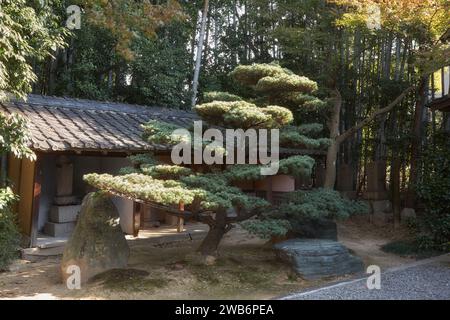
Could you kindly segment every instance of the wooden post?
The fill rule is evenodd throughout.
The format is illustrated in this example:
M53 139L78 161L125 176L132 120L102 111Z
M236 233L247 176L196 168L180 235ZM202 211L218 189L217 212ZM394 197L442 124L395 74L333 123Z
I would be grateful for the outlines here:
M41 191L41 178L42 178L40 161L39 157L37 157L35 165L34 177L33 186L32 209L30 237L30 247L34 247L36 244L38 231L39 211Z
M178 234L179 233L183 232L184 228L184 218L182 217L178 217L177 230ZM184 203L185 202L181 201L179 203L179 211L183 212L184 210Z

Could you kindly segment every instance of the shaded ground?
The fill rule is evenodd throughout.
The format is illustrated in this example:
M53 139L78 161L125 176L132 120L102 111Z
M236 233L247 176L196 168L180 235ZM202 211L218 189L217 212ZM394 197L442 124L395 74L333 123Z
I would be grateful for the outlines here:
M28 263L20 261L16 271L0 273L0 298L39 298L43 299L62 298L91 299L267 299L319 286L337 279L328 279L321 281L306 281L297 277L288 266L277 260L270 246L264 244L264 241L253 237L237 227L227 235L220 249L221 255L215 266L205 266L196 262L194 253L200 242L198 234L194 239L168 243L150 238L141 237L134 240L127 240L131 248L131 254L128 270L114 270L102 275L79 290L68 290L60 281L58 258L51 258L40 262ZM399 233L384 227L375 227L367 223L366 218L357 218L339 225L339 237L341 241L363 259L366 265L377 264L384 268L400 265L413 259L403 258L381 251L380 246L388 242L399 238Z
M390 269L381 274L380 289L375 289L369 290L367 287L367 279L365 278L358 280L350 281L314 290L303 292L286 297L287 300L327 300L331 299L336 300L372 300L376 299L391 300L406 300L431 299L450 300L450 254L425 260L400 267Z
M270 246L264 245L264 241L252 237L238 229L228 235L221 248L221 255L215 266L205 266L197 262L195 251L199 244L199 240L165 243L156 243L150 239L129 240L131 252L128 270L114 270L99 276L80 290L69 290L60 282L59 267L59 259L53 258L39 262L22 265L17 271L0 274L0 298L23 298L27 297L48 298L114 299L265 299L303 288L312 284L318 285L319 282L313 283L304 281L294 275L288 266L277 260Z
M344 222L338 223L338 240L341 242L357 255L362 258L366 266L371 265L378 265L382 270L388 268L411 262L415 260L413 257L401 256L383 251L382 246L393 241L407 239L409 236L408 231L405 226L395 231L392 225L377 226L367 222L368 220L367 216L356 216Z

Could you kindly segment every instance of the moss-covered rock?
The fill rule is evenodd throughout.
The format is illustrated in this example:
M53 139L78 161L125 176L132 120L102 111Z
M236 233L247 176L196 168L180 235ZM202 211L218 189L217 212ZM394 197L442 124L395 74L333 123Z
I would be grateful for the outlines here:
M114 204L107 194L100 192L90 193L84 198L81 210L76 227L72 235L65 248L61 264L61 270L63 282L71 275L67 273L67 268L72 265L79 266L81 273L81 282L83 283L97 274L111 269L127 267L129 253L129 248L119 223L119 214Z

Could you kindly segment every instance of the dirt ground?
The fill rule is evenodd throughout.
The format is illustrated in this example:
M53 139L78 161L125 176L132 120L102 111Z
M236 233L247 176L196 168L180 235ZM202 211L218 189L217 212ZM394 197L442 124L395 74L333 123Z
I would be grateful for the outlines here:
M264 241L251 236L241 229L237 228L228 233L220 248L220 256L214 266L205 266L197 262L195 252L200 240L157 243L145 239L129 240L131 251L128 269L110 271L94 279L79 290L69 290L61 282L59 271L59 258L50 258L37 262L18 260L14 266L16 270L0 273L0 298L15 299L33 298L46 299L268 299L309 287L315 287L333 279L317 281L306 281L296 276L288 266L278 260L271 249ZM385 253L379 249L381 245L404 236L404 232L385 227L376 227L367 223L367 217L352 219L338 225L339 240L365 261L366 265L376 264L384 268L406 263L412 260Z

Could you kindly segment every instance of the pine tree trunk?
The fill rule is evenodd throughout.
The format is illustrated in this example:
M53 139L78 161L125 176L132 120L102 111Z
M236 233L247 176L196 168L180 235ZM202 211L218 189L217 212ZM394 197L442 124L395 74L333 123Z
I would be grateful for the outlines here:
M217 250L220 243L225 233L229 230L227 227L228 226L226 222L227 216L226 210L221 210L216 212L215 216L214 223L209 225L210 228L206 236L203 240L198 250L202 256L217 256Z
M217 226L210 226L210 229L208 233L202 242L198 250L201 254L203 256L216 256L218 247L223 237L226 232L226 226L219 226L215 225Z

